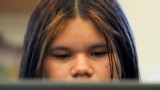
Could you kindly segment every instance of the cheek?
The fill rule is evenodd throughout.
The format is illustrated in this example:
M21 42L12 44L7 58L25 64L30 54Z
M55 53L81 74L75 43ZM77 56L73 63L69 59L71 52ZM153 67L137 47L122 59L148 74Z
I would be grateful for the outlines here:
M113 65L112 63L112 65L113 69L109 68L112 66L110 66L109 57L108 60L104 59L100 61L103 61L99 63L100 64L95 66L97 66L96 70L97 70L96 74L98 78L99 77L103 80L111 80L111 73L113 73L113 79L118 80L119 78L120 76L121 78L121 67L118 57L115 57L115 60L112 60ZM116 68L117 66L117 70Z
M99 63L95 63L94 65L95 69L94 67L95 72L95 76L101 80L110 80L111 78L111 73L109 61L108 59L107 61L105 57L105 60ZM97 66L97 64L98 64L98 65Z
M44 67L45 77L48 79L52 79L57 80L55 79L62 80L68 78L69 74L69 71L68 66L65 66L57 62L52 60L53 61L49 60L46 60L44 63Z
M102 66L100 69L99 67L99 72L98 70L97 74L102 80L110 80L111 79L111 75L110 66L109 65L106 65Z

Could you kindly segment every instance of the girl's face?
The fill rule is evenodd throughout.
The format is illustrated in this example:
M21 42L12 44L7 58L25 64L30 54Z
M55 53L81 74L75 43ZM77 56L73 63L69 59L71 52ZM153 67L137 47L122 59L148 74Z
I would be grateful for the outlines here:
M44 63L44 67L45 77L48 79L56 80L61 81L103 81L112 79L110 73L111 75L109 60L108 56L109 52L106 47L106 42L104 37L103 36L90 21L81 19L82 18L77 17L76 19L69 22L66 26L57 36L54 40L49 47L47 55L45 58Z

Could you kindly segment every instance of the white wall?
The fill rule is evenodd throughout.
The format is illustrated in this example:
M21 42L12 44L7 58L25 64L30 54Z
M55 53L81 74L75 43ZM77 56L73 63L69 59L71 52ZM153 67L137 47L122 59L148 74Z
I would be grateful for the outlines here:
M135 36L136 42L139 58L139 64L141 75L142 81L145 82L160 82L160 52L159 54L160 48L160 0L119 0L119 1L129 20L131 26L133 30Z

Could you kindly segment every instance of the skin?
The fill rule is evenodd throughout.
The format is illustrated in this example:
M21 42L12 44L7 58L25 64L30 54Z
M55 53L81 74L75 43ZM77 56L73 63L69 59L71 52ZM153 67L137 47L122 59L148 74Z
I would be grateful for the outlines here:
M44 73L46 78L50 80L67 81L103 81L110 80L111 78L110 67L108 55L110 53L105 46L106 46L106 42L103 36L96 28L91 21L87 20L84 20L79 17L77 17L77 18L71 21L69 21L65 28L61 31L51 43L49 46L44 62Z

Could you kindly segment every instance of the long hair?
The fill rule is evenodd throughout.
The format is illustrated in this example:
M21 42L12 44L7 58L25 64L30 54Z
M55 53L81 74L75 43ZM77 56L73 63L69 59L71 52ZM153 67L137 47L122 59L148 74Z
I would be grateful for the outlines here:
M24 42L23 56L22 57L20 72L20 78L42 78L43 76L43 60L45 56L47 47L50 43L56 36L64 27L68 21L75 19L78 16L83 19L85 20L87 19L93 22L93 23L104 36L107 43L106 48L112 51L115 51L118 58L118 62L116 62L115 57L113 54L109 54L109 58L111 71L111 78L113 78L114 74L113 69L114 71L114 66L119 78L122 79L139 79L138 61L136 49L133 34L128 22L119 4L116 0L41 0L41 1L33 13L30 19L25 37Z

